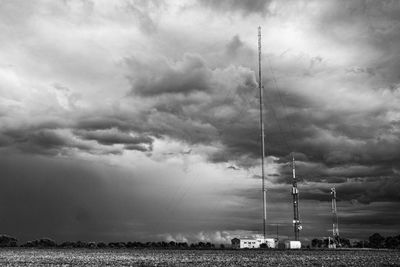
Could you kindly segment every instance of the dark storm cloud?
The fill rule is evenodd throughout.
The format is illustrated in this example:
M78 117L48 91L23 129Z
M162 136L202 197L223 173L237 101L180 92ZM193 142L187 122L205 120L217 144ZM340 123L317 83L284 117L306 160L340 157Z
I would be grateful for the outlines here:
M291 156L282 157L291 150L304 152L296 155L297 163L297 175L300 180L330 183L346 183L353 179L370 177L379 180L385 177L390 177L395 180L398 176L395 171L398 166L400 155L397 148L400 144L399 139L391 133L399 131L396 120L390 120L382 119L398 111L390 105L375 105L375 108L359 111L358 108L343 110L339 108L335 110L324 107L317 102L310 101L299 95L296 99L297 104L292 103L293 99L288 96L287 92L294 94L285 88L281 88L281 95L267 90L267 97L274 98L279 104L281 96L286 106L282 108L272 104L273 100L268 102L270 108L274 108L276 117L280 118L282 129L277 128L281 135L268 135L268 131L274 130L267 126L267 151L280 157L279 161L283 163L290 162ZM281 166L281 177L276 182L291 182L291 170L289 166ZM398 97L397 91L388 88L375 91L379 97L390 94L394 98ZM384 200L379 196L370 196L365 192L360 192L360 196L354 197L360 199L365 198L364 202ZM319 200L317 188L314 192L307 192L306 198ZM382 192L387 191L389 201L397 201L397 198L392 196L387 187L383 187ZM284 144L286 138L288 145Z
M282 161L291 161L284 157L294 150L303 152L297 167L299 180L334 183L346 183L349 179L358 178L392 176L393 172L391 165L399 156L395 149L397 140L376 139L377 135L397 126L389 126L381 119L388 111L386 107L380 106L362 115L356 110L334 110L328 109L312 99L303 96L300 91L294 92L289 87L275 88L272 80L266 80L266 138L268 154L280 157ZM157 96L152 107L157 108L157 113L149 113L146 121L151 122L147 126L147 130L191 143L209 144L217 140L223 144L220 150L209 155L209 160L213 162L225 162L237 159L239 166L252 166L259 155L257 100L257 91L254 79L246 78L232 88L220 88L221 71L207 67L203 59L196 59L203 64L183 64L194 68L184 68L187 73L199 65L209 76L189 76L194 78L189 80L177 75L170 75L171 71L164 71L160 79L168 81L172 79L177 86L170 90L171 82L159 82L157 75L147 73L147 83L139 83L139 92L147 97L144 93L147 87L152 96ZM276 182L290 183L290 169L282 168L282 175ZM241 47L240 38L235 38L227 45L236 49ZM208 84L208 89L196 94L189 88L200 88L199 84ZM323 60L319 57L309 59L312 67ZM219 119L224 107L233 113ZM313 196L319 199L318 194L309 190L307 199ZM178 65L190 59L186 58L176 64ZM388 92L385 88L382 93Z
M51 151L58 152L59 148L69 145L68 139L52 131L48 130L42 130L36 132L30 133L20 139L23 149L29 151L35 151L40 153L40 151L46 151L51 153Z
M277 116L282 122L283 127L288 133L289 144L295 151L304 151L307 155L309 163L319 162L316 168L310 169L306 165L300 166L298 171L307 179L314 177L318 179L329 181L329 177L342 181L349 177L365 177L393 175L392 167L398 165L399 154L396 148L399 144L398 138L390 136L392 132L398 132L397 120L389 120L383 119L394 111L390 105L380 104L366 110L360 111L355 105L353 109L328 109L312 99L307 99L299 93L292 102L288 88L282 88L282 97L287 106L286 110L275 107ZM362 1L330 2L330 8L325 10L316 24L329 39L346 40L352 39L360 47L364 45L371 49L375 49L384 56L377 59L368 57L368 62L363 66L354 66L347 68L346 72L354 74L365 74L370 77L374 77L372 83L376 84L375 91L379 97L388 94L397 99L398 93L390 90L398 80L393 71L398 69L396 57L398 48L397 44L400 39L398 25L399 4L392 1L372 2ZM271 152L275 154L283 149L289 152L281 137L271 136L268 142ZM324 62L323 58L318 56L310 58L309 73L318 64ZM280 96L273 93L269 95L280 103ZM360 102L358 104L369 106L374 103ZM279 66L279 62L273 62L274 66ZM289 112L296 107L296 112ZM279 143L283 143L275 150ZM368 88L364 92L368 94ZM295 132L294 136L289 132ZM343 26L352 25L348 28Z
M378 164L372 165L343 164L336 166L328 166L322 163L318 163L297 161L296 164L296 170L297 178L301 181L303 180L317 182L341 183L345 182L349 179L356 178L366 178L383 177L393 175L395 175L395 173L392 169L385 165L381 166ZM283 179L289 183L290 183L292 170L290 164L282 165L280 169L282 175L281 179ZM282 182L283 180L279 181Z
M58 154L63 147L71 147L76 146L71 143L69 139L61 134L56 132L53 130L43 128L45 129L24 129L20 131L16 130L6 132L5 134L9 138L7 144L9 146L14 146L24 151L33 153L46 154Z
M333 33L341 33L337 31L344 30L345 31L349 29L339 29L340 26L349 25L352 23L357 23L357 25L351 25L366 30L360 37L352 36L353 39L361 38L366 41L367 37L376 42L384 43L384 40L379 40L375 38L377 35L381 37L392 37L398 26L396 22L398 20L400 12L400 4L396 1L389 0L377 1L359 0L357 1L342 1L332 2L327 10L320 16L321 26L326 26L326 24L331 24L333 28L324 28L324 34L328 34L337 38L344 38L345 36L336 35Z
M130 66L135 66L135 77L141 77L133 81L134 85L133 92L140 95L147 96L153 96L163 94L180 94L178 93L189 94L198 91L207 91L210 86L210 76L211 74L204 61L201 57L194 55L186 54L182 60L172 65L167 62L161 62L162 65L154 69L154 66L147 65L147 66L142 63L136 62ZM142 75L137 75L139 71Z
M385 83L397 83L399 78L397 71L400 67L399 60L399 46L397 45L400 40L400 27L398 22L400 14L400 4L396 1L387 0L379 1L374 1L361 0L357 1L342 1L332 2L329 9L321 15L318 26L321 31L326 37L345 42L354 42L354 46L360 43L368 44L368 46L379 51L380 55L378 60L368 60L362 60L365 66L356 66L354 70L358 73L365 72L371 75L377 75L382 78Z
M314 200L326 202L332 201L331 200L330 190L326 189L310 188L305 190L300 186L300 193L299 198L300 196L301 201Z
M361 203L384 202L400 202L400 197L398 191L400 188L400 180L398 176L393 177L380 177L377 179L370 181L366 180L361 182L342 184L337 187L338 192L340 192L339 199L353 201L351 200L355 200Z
M128 145L124 145L124 149L130 150L134 150L143 152L147 152L147 151L151 150L151 146L149 147L147 147L141 144L126 144Z
M145 115L146 124L141 127L154 134L169 136L193 144L199 143L208 144L221 141L227 150L218 152L219 156L215 155L210 157L218 161L232 157L236 157L244 151L249 150L257 151L256 136L256 106L254 73L248 68L231 66L221 69L208 67L200 56L185 55L181 61L171 65L163 65L161 75L153 68L146 69L133 67L136 78L138 74L135 69L145 77L146 82L141 78L135 80L131 79L133 84L133 94L145 97L152 96L152 111ZM249 135L253 138L243 138ZM222 155L231 155L227 157Z
M267 0L223 0L219 1L205 0L199 0L200 3L208 7L224 12L239 12L244 15L248 15L254 13L258 13L264 16L268 11L268 6L271 1Z
M361 115L356 111L340 111L328 110L317 102L313 102L294 92L284 88L280 88L281 92L271 89L266 90L266 97L270 99L266 103L267 110L266 119L267 124L266 135L270 150L274 153L290 153L292 148L307 154L309 159L327 162L332 164L337 163L341 164L351 161L358 162L357 159L362 160L361 151L364 149L358 145L360 139L365 139L373 146L375 142L374 137L385 129L376 126L389 127L385 122L380 121L380 117L382 113L373 111ZM384 108L382 106L382 112L387 112ZM368 115L368 119L364 116Z
M193 120L187 116L183 116L175 115L167 113L159 112L154 112L149 115L150 122L146 129L153 133L157 133L160 137L165 136L185 142L191 144L209 144L213 142L216 135L216 131L214 127L210 123L205 123L199 120Z
M102 130L115 128L119 129L123 131L130 129L131 125L127 119L122 117L114 116L98 116L92 115L94 116L87 117L83 119L78 120L76 124L76 129L91 130Z
M131 150L135 150L144 152L151 151L153 146L154 138L144 135L134 135L133 133L125 132L121 131L116 128L108 128L109 126L113 126L118 125L118 120L109 120L101 121L95 120L94 124L90 122L87 126L91 126L89 128L94 128L97 130L84 130L82 129L74 131L74 134L79 137L86 140L92 140L96 141L100 144L108 146L111 146L115 144L120 144L124 145L124 149Z
M349 225L361 225L392 226L398 224L399 214L393 211L398 209L400 205L399 201L394 203L388 202L381 202L368 205L361 205L357 204L353 206L344 206L341 210L339 214L340 218L340 224ZM371 210L371 206L375 206L373 210Z
M347 179L345 183L341 181L335 185L337 193L337 200L349 203L358 203L367 204L379 202L385 202L400 203L400 198L398 192L400 189L400 180L398 176L387 176L383 177L366 178L354 179ZM306 200L331 201L330 190L330 186L333 186L337 181L327 179L326 183L321 183L308 185L307 183L299 183L298 185L300 192L300 198Z
M50 155L69 154L71 149L77 149L84 152L95 154L121 154L122 150L111 147L100 147L96 146L92 143L75 138L73 134L70 134L68 128L48 128L41 124L30 127L25 127L20 129L6 130L0 136L1 144L3 147L14 148L27 153ZM142 141L149 141L149 139L138 138L136 139L128 140L131 142L135 141L140 143ZM107 145L112 145L112 143L103 142Z
M307 186L307 184L300 183L298 187L305 187L301 194L302 199L325 201L330 200L330 189L329 185L335 185L337 193L337 200L351 203L353 202L365 204L380 202L389 202L396 203L400 202L400 198L397 192L400 188L400 180L398 176L394 175L391 176L378 176L369 178L361 177L363 178L346 179L346 182L327 179L325 184L322 183L318 184L314 184L311 186Z
M101 144L105 145L122 144L134 145L141 144L145 144L149 145L153 143L153 139L147 136L134 136L128 133L121 132L114 128L106 130L86 131L75 131L75 134L86 140L94 140Z

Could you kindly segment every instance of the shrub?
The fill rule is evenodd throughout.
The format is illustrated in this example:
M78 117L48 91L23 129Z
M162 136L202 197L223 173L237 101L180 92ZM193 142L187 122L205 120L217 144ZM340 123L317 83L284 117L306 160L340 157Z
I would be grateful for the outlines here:
M8 235L0 235L0 247L16 247L17 245L17 239Z

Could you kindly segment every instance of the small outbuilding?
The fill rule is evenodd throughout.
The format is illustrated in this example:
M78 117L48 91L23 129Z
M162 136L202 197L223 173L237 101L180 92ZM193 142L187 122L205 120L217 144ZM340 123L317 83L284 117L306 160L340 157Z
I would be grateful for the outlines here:
M285 248L288 249L301 249L301 242L299 241L292 241L289 240L285 241Z

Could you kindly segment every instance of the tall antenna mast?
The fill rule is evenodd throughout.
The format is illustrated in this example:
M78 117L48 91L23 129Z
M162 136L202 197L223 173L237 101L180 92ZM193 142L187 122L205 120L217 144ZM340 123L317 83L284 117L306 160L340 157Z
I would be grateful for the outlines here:
M261 67L261 28L259 25L258 30L258 65L259 71L258 75L259 80L258 80L260 99L260 119L261 141L261 145L262 143L261 152L261 160L262 180L262 184L263 204L263 233L264 241L266 238L266 198L265 175L264 159L265 155L265 141L263 118L263 88L262 84Z
M292 178L293 176L292 186L293 204L294 214L293 225L294 229L295 241L298 241L299 239L299 232L302 228L299 218L299 200L298 195L297 182L295 172L295 161L293 153L292 155Z
M332 189L331 187L332 203L332 228L333 240L336 246L337 243L340 246L339 232L338 223L337 209L336 202L336 190L334 186Z

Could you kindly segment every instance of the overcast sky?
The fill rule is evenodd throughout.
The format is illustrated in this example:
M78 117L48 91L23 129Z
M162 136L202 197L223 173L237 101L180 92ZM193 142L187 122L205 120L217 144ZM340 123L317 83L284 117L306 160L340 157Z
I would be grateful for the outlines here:
M109 241L122 240L156 241L160 240L229 242L234 236L249 236L262 233L262 201L260 173L257 74L257 27L262 26L262 62L264 91L267 167L267 233L275 237L278 223L280 236L293 238L289 153L296 155L300 197L300 217L303 224L302 239L331 235L330 187L336 186L337 190L340 235L350 238L366 238L376 231L384 235L399 234L400 202L400 3L396 1L266 1L262 0L116 1L86 0L42 1L2 0L0 6L0 231L24 240L47 237L60 241L66 240Z

